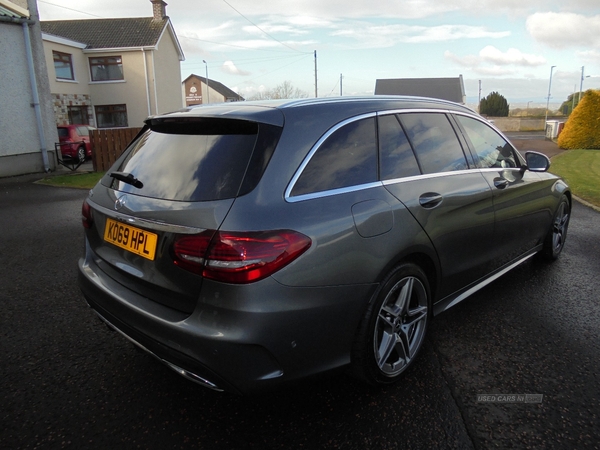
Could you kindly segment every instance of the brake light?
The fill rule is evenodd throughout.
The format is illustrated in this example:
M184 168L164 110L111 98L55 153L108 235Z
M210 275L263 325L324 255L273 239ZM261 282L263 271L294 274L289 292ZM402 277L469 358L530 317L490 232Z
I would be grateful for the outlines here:
M93 216L91 208L87 202L85 199L82 205L82 223L83 227L87 229L91 228L91 227L93 223Z
M173 246L174 254L174 263L182 268L202 275L207 278L223 282L240 284L253 282L266 278L287 265L297 258L309 248L312 242L308 237L295 231L283 230L256 232L228 232L208 230L200 234L192 236L184 236L177 239Z

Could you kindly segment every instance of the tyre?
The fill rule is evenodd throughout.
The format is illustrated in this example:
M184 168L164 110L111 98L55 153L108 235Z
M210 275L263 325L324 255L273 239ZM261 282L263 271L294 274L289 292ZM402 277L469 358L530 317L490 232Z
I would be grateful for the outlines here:
M570 217L571 206L567 197L563 195L560 201L550 229L544 241L542 255L549 260L556 260L562 251L565 243Z
M86 158L85 146L84 148L84 146L80 146L77 151L77 158L79 162L84 162Z
M386 277L374 295L361 324L354 345L352 359L352 368L355 375L371 384L385 385L397 381L415 359L423 343L431 316L431 300L429 284L426 275L419 267L411 263L404 263L393 269Z

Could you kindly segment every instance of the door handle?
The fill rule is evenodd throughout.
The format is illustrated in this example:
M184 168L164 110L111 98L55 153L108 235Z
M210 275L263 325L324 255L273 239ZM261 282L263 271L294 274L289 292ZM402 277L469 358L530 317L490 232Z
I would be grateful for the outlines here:
M431 193L426 193L422 194L419 198L419 202L421 206L428 209L433 208L439 205L443 200L443 196L437 193L433 193L429 192Z
M503 178L499 177L494 179L494 183L495 187L499 189L503 189L507 187L509 185L509 181Z

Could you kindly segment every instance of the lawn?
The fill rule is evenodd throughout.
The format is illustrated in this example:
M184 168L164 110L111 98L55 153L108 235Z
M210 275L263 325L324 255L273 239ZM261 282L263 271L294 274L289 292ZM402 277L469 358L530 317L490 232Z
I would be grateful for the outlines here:
M574 195L596 206L600 206L600 150L568 150L552 158L550 171L563 177L570 186Z
M49 177L38 181L38 183L61 187L66 187L86 189L91 189L103 176L105 172L101 172L79 173L75 172L69 174Z

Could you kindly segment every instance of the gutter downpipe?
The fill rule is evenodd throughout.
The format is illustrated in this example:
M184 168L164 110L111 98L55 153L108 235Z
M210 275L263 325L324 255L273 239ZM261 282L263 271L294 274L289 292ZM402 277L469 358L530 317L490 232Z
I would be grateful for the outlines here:
M22 20L22 26L24 34L30 80L33 99L33 105L35 111L38 133L40 141L42 157L43 158L44 170L46 173L50 171L48 155L44 130L39 100L39 96L37 88L37 81L35 75L33 57L28 26L33 24L36 22L29 20Z
M146 89L147 102L148 116L152 115L151 111L150 96L150 88L149 83L147 66L145 49L142 47L141 49L143 58L145 79Z

